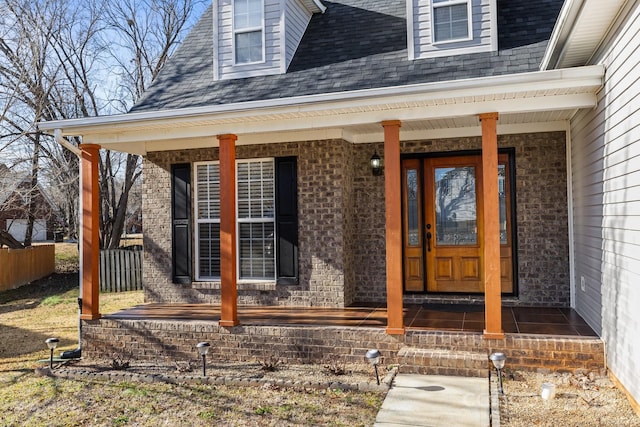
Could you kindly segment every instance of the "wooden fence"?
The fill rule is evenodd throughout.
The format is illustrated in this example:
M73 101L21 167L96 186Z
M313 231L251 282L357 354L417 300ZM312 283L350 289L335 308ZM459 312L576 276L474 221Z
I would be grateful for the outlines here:
M104 292L119 292L137 290L142 290L142 250L111 249L113 250L102 250L100 253L100 290Z
M0 248L0 291L16 288L23 285L38 279L49 275L55 271L55 246L51 244L45 245L37 245L21 249L16 249Z

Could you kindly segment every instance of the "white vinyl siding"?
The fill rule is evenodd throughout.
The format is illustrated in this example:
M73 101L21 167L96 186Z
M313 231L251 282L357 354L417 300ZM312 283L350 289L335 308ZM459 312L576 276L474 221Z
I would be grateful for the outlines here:
M616 36L608 39L595 62L606 66L605 83L598 95L598 105L595 109L580 112L571 120L574 218L576 309L606 342L608 367L637 401L640 401L640 364L636 363L640 349L638 334L640 327L640 184L640 65L638 54L640 47L640 13L635 5L627 20L622 22L615 32ZM585 290L581 291L581 278L584 278Z
M424 58L495 50L497 46L496 34L497 34L496 0L469 0L465 1L453 0L408 0L407 14L410 21L407 27L409 32L408 36L409 50L413 55L410 59ZM463 38L458 14L448 14L451 10L456 11L461 8L466 8L470 13L470 33ZM436 19L435 12L446 16L444 20L440 19L442 25L438 28L434 28L433 24ZM448 35L452 37L452 40L439 40L434 39L436 32L444 37Z
M307 27L312 15L298 0L286 1L286 21L285 25L286 33L285 37L286 41L286 61L285 70L289 65L294 55Z
M263 57L259 62L237 63L236 58L235 40L236 34L233 22L234 13L233 0L220 0L217 4L214 26L214 37L217 37L217 43L213 43L217 49L217 57L215 75L220 79L228 79L241 78L262 75L276 74L281 72L282 37L280 37L281 25L280 0L261 0L263 7L263 29L262 33L263 45Z
M237 198L236 210L238 242L238 279L243 280L275 280L275 171L273 159L260 159L258 160L244 160L236 162ZM196 280L218 280L220 276L220 175L218 162L195 163L195 202L194 206L196 215Z

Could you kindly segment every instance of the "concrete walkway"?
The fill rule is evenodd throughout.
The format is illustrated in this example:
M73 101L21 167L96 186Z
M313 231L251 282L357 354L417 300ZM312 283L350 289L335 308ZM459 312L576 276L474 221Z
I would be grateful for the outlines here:
M397 374L378 415L374 427L404 427L409 426L486 427L490 425L490 414L489 383L488 378L478 378L447 376L408 374Z

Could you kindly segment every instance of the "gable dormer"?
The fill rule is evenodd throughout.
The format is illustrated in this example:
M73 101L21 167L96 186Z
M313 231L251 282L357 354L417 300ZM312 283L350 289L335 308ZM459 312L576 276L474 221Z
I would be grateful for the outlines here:
M285 73L311 18L314 13L323 13L325 8L319 0L214 0L214 80L221 80Z
M418 59L497 50L497 11L496 0L407 0L407 38L409 59Z

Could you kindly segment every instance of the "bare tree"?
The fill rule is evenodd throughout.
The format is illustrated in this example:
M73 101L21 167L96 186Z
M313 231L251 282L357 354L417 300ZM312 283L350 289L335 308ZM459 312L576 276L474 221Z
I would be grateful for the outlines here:
M117 2L111 2L105 10L106 26L118 35L119 48L109 51L117 65L119 80L120 107L128 107L126 101L134 102L138 100L147 87L156 77L170 55L175 49L189 22L195 6L198 2L190 0L125 0ZM101 184L102 210L101 214L102 246L106 248L114 248L119 246L121 235L125 225L129 192L141 173L139 157L129 154L124 161L124 169L119 191L115 191L118 184L117 175L114 166L120 167L121 162L113 162L112 153L107 152L100 165L102 179Z
M46 18L56 14L56 5L38 2L14 3L8 1L5 8L10 17L5 17L5 23L9 23L12 31L4 33L0 41L0 51L4 60L0 66L0 73L3 91L15 94L14 103L10 110L13 114L5 114L3 118L3 136L31 142L33 148L29 157L29 166L31 173L31 189L38 187L38 174L41 144L41 135L36 129L36 124L47 116L47 100L57 75L57 66L47 61L52 49L51 41L57 21ZM30 246L37 207L33 191L25 195L28 199L27 226L24 242L25 246Z
M140 96L156 76L192 22L194 12L203 2L198 0L126 0L115 2L92 0L80 3L70 0L37 0L29 2L18 0L4 0L0 7L0 150L12 154L14 163L30 169L33 188L43 176L66 191L57 191L59 210L74 231L77 199L77 159L54 142L51 137L38 132L37 123L41 121L94 116L126 111ZM125 224L129 193L140 175L140 161L137 156L103 151L100 160L101 224L101 247L106 248L117 247ZM35 211L30 211L29 222L33 223ZM30 244L30 236L24 242Z

